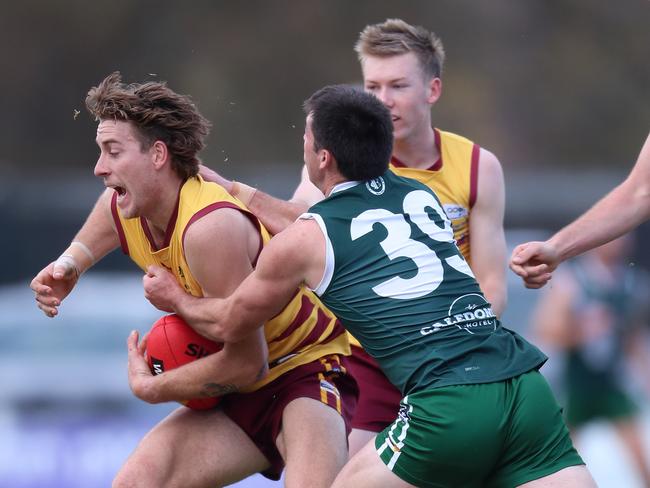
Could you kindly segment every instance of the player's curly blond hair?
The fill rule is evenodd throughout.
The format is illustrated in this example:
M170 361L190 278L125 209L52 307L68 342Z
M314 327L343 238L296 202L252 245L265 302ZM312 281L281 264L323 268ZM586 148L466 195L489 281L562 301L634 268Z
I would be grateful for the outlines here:
M364 58L368 56L387 57L413 52L417 58L424 73L427 77L441 77L445 56L444 48L441 40L436 34L420 26L413 26L400 19L387 19L385 22L366 26L360 35L355 47L359 60L363 62Z
M109 75L97 86L90 89L85 100L86 108L98 120L117 120L131 122L137 130L143 150L149 149L155 141L161 141L166 144L171 156L172 167L183 180L197 174L199 163L198 153L205 147L205 138L209 132L210 122L202 116L189 96L178 94L166 86L166 82L150 82L127 84L122 83L121 74L116 71Z

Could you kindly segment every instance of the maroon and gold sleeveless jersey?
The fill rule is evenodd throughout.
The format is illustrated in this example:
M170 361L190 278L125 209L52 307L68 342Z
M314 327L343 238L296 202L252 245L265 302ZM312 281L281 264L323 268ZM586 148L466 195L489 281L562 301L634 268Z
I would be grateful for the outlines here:
M455 134L434 129L435 141L440 154L440 159L431 167L427 169L419 169L407 167L408 162L402 162L393 157L389 168L397 175L412 178L417 180L433 189L440 200L447 215L451 221L457 245L468 263L471 265L469 230L469 222L471 209L475 202L477 194L478 172L478 166L480 147L464 137Z
M200 297L204 295L187 264L184 251L184 235L189 226L206 214L221 208L229 208L239 210L251 220L261 235L260 249L270 238L269 234L256 217L238 200L230 195L219 184L206 182L199 175L185 182L179 192L176 209L169 222L163 247L157 248L145 218L126 219L122 217L116 203L116 193L112 199L111 208L123 251L144 271L151 265L165 266L189 294ZM316 295L304 287L300 287L287 307L264 325L265 335L268 346L270 372L266 377L244 391L253 391L270 382L289 370L331 354L350 355L350 350L344 329L332 313L324 307Z

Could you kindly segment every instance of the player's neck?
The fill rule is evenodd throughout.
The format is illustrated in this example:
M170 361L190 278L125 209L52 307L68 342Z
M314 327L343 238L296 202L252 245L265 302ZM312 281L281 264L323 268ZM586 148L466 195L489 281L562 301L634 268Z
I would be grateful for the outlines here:
M166 234L171 221L177 214L178 201L181 185L180 180L174 180L167 183L160 188L155 203L145 217L153 238L159 244L165 240Z
M329 196L333 188L337 185L344 182L349 181L338 172L329 172L323 180L322 184L316 185L326 197Z
M437 162L440 156L435 140L435 132L429 127L427 127L417 133L412 134L408 137L403 139L397 139L394 141L393 156L408 167L423 169L429 168Z

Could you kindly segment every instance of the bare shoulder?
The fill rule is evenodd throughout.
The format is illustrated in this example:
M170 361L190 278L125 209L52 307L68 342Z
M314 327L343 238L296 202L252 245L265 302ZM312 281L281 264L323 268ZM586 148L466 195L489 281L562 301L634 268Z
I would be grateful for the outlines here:
M324 241L324 237L318 223L313 219L298 219L283 231L276 235L271 241L269 245L276 248L280 248L286 252L298 251L302 254L307 250L314 249L314 246L323 245Z
M186 256L196 253L217 258L228 259L235 256L246 255L250 261L259 250L260 234L246 214L239 210L230 208L221 208L212 211L191 222L184 231L183 244Z
M185 241L201 239L207 238L226 237L230 234L241 235L254 232L255 228L249 218L240 210L227 207L223 207L209 212L191 221L185 231Z
M479 171L481 174L481 176L502 176L503 173L500 161L493 152L481 147L480 151L479 160Z
M480 151L478 170L478 184L477 199L474 208L476 210L486 206L490 208L500 204L505 197L505 185L503 171L500 163L496 156L491 152L483 148Z
M630 174L631 178L636 179L636 182L645 186L646 187L650 186L650 133L642 147L636 162Z
M110 207L113 196L115 192L116 191L111 188L106 188L99 196L97 202L104 206L106 206Z
M322 276L325 260L325 238L317 222L312 219L300 219L272 238L261 254L256 268L267 274L271 273L278 278L287 277L293 282L299 283L303 282L309 284L318 282Z
M252 270L252 264L259 250L260 237L247 217L241 212L235 209L227 208L221 208L201 216L186 228L183 240L183 250L191 272L207 296L228 296Z
M95 208L93 210L97 209L99 211L106 217L110 220L114 227L112 211L112 203L115 192L112 188L106 188L99 196L95 204Z

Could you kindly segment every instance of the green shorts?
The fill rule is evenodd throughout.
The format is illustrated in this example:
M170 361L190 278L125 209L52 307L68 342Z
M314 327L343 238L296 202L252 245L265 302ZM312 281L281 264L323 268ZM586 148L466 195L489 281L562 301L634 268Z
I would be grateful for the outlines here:
M398 418L376 437L375 445L382 460L392 472L407 482L419 487L508 488L551 474L569 466L584 464L573 446L559 407L546 381L538 371L534 370L514 378L494 383L450 386L423 391L408 395L402 399Z

